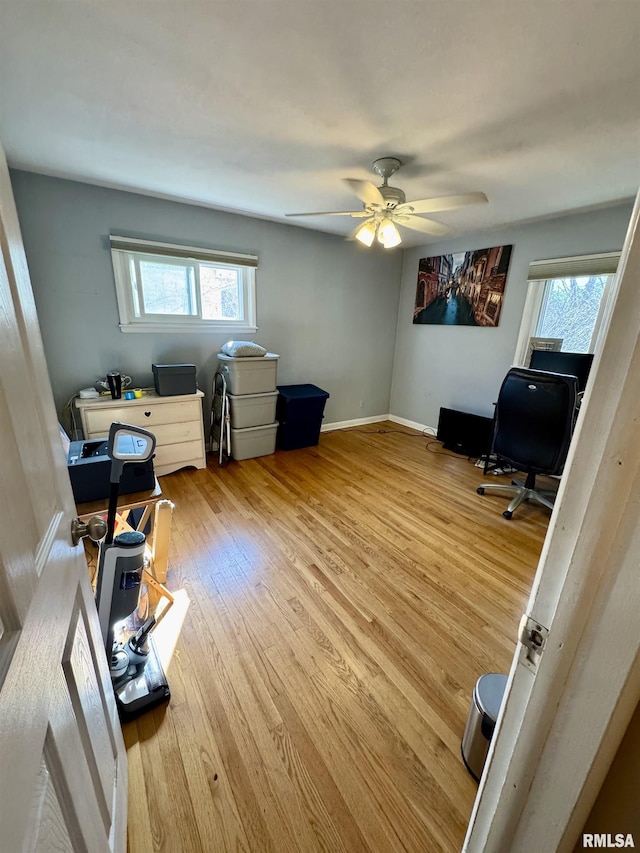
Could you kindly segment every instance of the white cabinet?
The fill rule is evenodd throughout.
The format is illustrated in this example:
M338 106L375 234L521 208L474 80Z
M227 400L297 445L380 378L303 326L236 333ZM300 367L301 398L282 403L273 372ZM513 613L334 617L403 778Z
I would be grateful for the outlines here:
M107 396L96 399L86 399L76 398L75 404L80 414L85 439L92 439L107 436L112 422L116 421L144 427L154 434L157 442L154 461L154 470L158 477L188 466L206 468L202 403L203 391L198 391L194 394L171 396L159 396L149 390L143 398L129 400L114 400Z

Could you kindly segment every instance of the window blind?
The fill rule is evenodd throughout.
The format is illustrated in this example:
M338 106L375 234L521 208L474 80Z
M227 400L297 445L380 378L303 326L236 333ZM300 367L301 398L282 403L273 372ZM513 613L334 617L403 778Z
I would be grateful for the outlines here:
M529 267L528 281L533 281L594 275L608 275L615 274L621 254L620 251L588 255L532 261Z
M175 244L170 244L110 235L111 249L123 251L182 258L212 263L222 263L236 266L257 267L259 259L254 255L242 254Z

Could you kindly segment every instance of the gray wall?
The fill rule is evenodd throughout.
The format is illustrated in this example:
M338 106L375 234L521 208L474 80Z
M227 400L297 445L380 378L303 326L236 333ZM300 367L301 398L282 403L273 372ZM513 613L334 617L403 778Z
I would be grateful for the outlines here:
M278 384L311 382L329 391L325 424L388 413L435 427L441 405L490 415L499 386L513 359L525 297L528 265L530 260L620 249L631 213L631 204L473 235L399 252L373 251L330 235L198 207L14 170L11 174L56 403L60 411L70 397L114 368L131 375L136 385L152 385L151 362L188 362L197 364L199 386L208 393L216 363L216 353L229 335L195 334L124 334L120 333L108 237L110 233L258 254L258 332L250 337L280 355ZM418 263L420 257L501 244L514 245L499 327L413 326L412 319Z
M219 348L230 336L205 333L124 334L120 332L108 234L116 234L259 255L257 277L258 333L248 336L279 355L278 384L313 383L331 393L325 411L325 423L388 413L402 253L371 250L331 235L174 202L13 170L11 175L55 399L60 411L71 396L115 369L132 376L135 386L153 385L152 362L184 362L197 364L199 387L209 393Z
M490 416L502 380L513 362L526 294L529 262L533 260L618 250L622 247L632 209L632 202L602 210L550 219L532 224L475 234L459 239L440 242L404 251L390 409L393 414L421 424L437 426L440 407L448 407ZM514 244L499 326L494 328L456 326L412 325L419 258L505 244Z

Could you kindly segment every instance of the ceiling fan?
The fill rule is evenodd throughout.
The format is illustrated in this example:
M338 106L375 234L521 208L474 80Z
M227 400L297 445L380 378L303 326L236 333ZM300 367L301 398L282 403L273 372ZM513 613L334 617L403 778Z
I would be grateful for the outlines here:
M431 219L423 218L421 214L457 209L489 201L483 192L478 192L427 199L421 199L407 202L405 194L400 188L389 186L387 181L402 165L399 159L392 157L383 157L374 161L372 168L383 180L382 186L377 187L369 181L356 179L344 179L364 205L362 211L329 211L286 214L290 217L327 215L332 216L349 216L366 220L357 226L348 239L356 239L367 246L371 246L376 238L387 249L401 244L402 238L397 226L404 227L434 236L441 236L450 232L448 227Z

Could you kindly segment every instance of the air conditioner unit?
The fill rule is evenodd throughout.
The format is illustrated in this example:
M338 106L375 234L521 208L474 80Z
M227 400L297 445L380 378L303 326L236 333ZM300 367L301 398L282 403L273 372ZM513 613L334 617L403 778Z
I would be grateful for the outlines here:
M530 337L529 342L528 349L525 361L525 366L529 367L533 350L541 350L558 352L562 350L563 339L557 338Z

